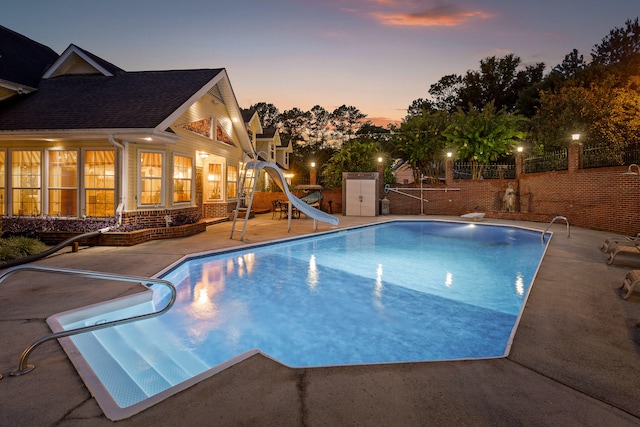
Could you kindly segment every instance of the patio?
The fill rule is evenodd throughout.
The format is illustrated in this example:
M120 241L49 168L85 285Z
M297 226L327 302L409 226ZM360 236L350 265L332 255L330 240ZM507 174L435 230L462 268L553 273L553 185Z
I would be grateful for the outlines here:
M252 357L131 418L116 423L120 426L183 425L477 425L637 425L640 421L640 369L640 330L635 325L640 316L640 295L624 301L618 288L628 271L640 265L606 264L607 255L598 249L611 233L573 227L568 239L564 223L551 226L554 235L526 305L509 357L501 359L299 369L290 369L262 356ZM54 313L140 291L139 285L104 282L95 287L80 280L23 273L6 281L0 293L4 306L0 318L0 372L6 376L0 383L0 424L16 426L39 425L115 425L107 420L57 342L46 343L35 351L30 360L37 369L22 377L9 377L24 347L49 331L44 319ZM293 222L291 234L286 232L287 222L272 220L270 213L258 215L248 222L245 242L229 239L231 223L211 224L205 233L180 239L152 241L130 247L83 247L76 253L65 250L36 264L42 265L151 276L186 254L311 233L313 220L302 218ZM368 218L340 216L340 228L395 218L391 216ZM547 223L516 222L521 225L543 230ZM484 223L514 223L506 220L485 219ZM319 231L335 228L320 222ZM461 221L460 217L425 217Z

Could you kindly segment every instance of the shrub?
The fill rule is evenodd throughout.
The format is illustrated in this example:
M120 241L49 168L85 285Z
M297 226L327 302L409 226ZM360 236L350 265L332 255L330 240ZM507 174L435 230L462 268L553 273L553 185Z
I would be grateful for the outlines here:
M35 239L24 237L11 237L9 238L4 238L0 239L0 262L6 262L15 259L24 257L42 252L45 248L45 244L40 241Z
M2 237L21 236L35 238L44 232L64 232L85 233L116 225L114 217L104 218L66 219L48 216L44 217L2 217Z

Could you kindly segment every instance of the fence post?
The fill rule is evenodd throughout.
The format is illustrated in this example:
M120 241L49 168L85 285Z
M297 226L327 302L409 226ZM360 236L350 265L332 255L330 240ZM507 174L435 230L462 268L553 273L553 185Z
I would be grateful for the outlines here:
M515 173L515 179L519 179L520 175L524 172L523 168L524 164L523 152L519 150L516 154Z
M583 145L578 142L573 142L569 145L567 154L568 156L568 172L574 172L582 168L582 159Z
M454 171L453 158L447 154L447 157L445 163L445 183L448 184L452 184L454 180Z

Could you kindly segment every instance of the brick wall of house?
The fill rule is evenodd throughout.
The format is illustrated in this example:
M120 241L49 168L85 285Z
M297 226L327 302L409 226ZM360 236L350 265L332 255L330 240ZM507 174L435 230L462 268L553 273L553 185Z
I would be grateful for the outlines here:
M167 210L167 209L152 210L132 212L125 212L122 216L122 221L123 225L135 225L139 228L149 228L164 227L166 226L166 222L165 218L167 215L173 218L177 215L186 215L200 218L201 209L197 207L190 207L188 208Z
M228 202L224 203L204 203L203 208L203 218L218 218L227 217L235 208L238 202Z

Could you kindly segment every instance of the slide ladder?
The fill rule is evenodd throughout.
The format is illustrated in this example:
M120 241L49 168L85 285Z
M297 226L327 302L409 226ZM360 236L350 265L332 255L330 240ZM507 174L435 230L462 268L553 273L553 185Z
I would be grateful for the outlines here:
M245 217L241 233L240 240L243 240L245 234L247 222L249 219L250 212L253 201L257 181L260 171L257 164L258 162L253 161L247 163L241 175L240 186L240 192L238 196L236 208L234 214L230 238L233 238L237 219L241 211L244 213Z
M240 240L244 239L247 221L249 220L249 214L252 204L256 186L257 179L261 170L264 169L286 195L289 201L288 224L288 230L291 230L292 206L314 220L314 232L317 228L317 221L327 222L333 225L338 225L339 219L334 216L319 210L311 206L291 193L281 170L276 164L270 162L260 161L250 161L245 166L241 179L241 189L242 193L238 200L237 206L234 215L230 238L233 238L234 233L238 216L241 209L246 209L244 223L242 228Z

